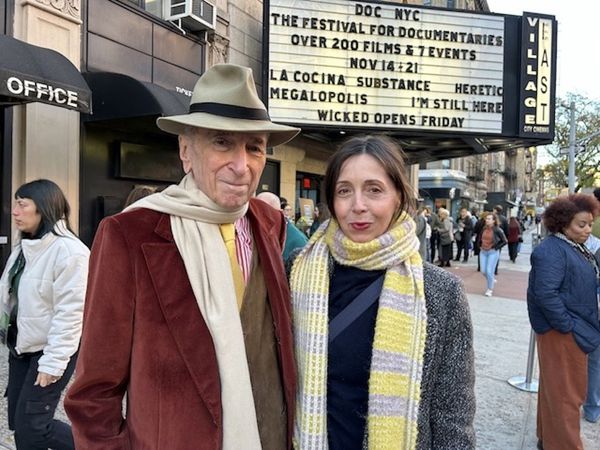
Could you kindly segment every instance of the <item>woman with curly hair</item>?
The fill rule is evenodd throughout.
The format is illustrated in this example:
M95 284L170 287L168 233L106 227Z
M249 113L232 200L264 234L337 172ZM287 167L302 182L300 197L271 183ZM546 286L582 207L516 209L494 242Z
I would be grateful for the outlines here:
M585 399L587 380L587 355L600 345L600 331L597 292L600 270L594 257L584 244L590 235L594 218L598 215L600 206L593 196L585 194L572 194L556 199L545 211L543 220L549 234L532 253L527 299L530 322L536 334L540 369L537 422L538 447L546 450L561 449L583 449L580 433L580 409Z

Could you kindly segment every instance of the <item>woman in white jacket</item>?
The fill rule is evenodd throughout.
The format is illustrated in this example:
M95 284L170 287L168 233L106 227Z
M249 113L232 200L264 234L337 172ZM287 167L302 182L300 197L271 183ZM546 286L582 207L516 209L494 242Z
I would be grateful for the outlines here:
M7 390L9 428L14 431L17 449L75 449L69 425L54 419L54 413L61 395L74 371L80 337L88 268L89 249L71 232L69 221L70 208L64 194L54 182L41 179L23 185L15 192L15 204L12 213L20 238L10 256L0 279L0 297L3 317L0 323L0 336L9 348L9 377Z

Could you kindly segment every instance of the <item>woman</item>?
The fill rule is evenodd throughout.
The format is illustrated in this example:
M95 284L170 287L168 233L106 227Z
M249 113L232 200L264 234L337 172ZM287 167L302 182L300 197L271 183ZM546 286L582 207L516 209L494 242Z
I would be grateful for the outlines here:
M519 244L522 240L521 230L522 231L521 225L516 218L517 217L511 216L509 220L508 229L508 234L507 238L508 244L509 258L514 264L518 255L518 248Z
M12 214L20 236L0 279L0 298L3 309L3 335L9 350L9 375L7 391L9 428L14 431L17 449L74 449L70 425L53 419L60 397L74 370L79 343L88 268L89 249L71 232L69 221L70 206L60 188L52 181L41 179L22 185L15 193L16 202Z
M368 448L432 449L437 448L474 449L473 417L474 413L472 331L469 311L460 281L452 275L429 264L423 265L412 218L413 188L407 181L401 150L390 138L379 136L351 137L331 158L325 174L325 196L333 218L316 232L294 263L291 276L295 342L298 368L298 385L295 433L296 447L300 449L339 449L350 450ZM354 309L362 301L357 296L365 300L362 311Z
M485 226L485 217L487 214L487 212L483 212L479 214L473 228L474 240L473 248L474 246L473 252L477 257L477 271L480 271L481 264L480 263L480 250L479 245L481 233Z
M598 213L599 205L590 194L573 194L556 199L544 212L543 222L550 234L532 252L527 299L530 322L536 334L539 364L539 384L537 426L538 447L546 450L571 449L583 449L580 433L580 409L586 396L587 374L587 355L600 345L600 331L597 294L598 278L600 273L596 260L584 244L591 232L593 222Z
M495 281L495 271L499 258L500 250L507 242L506 236L498 224L498 220L495 214L491 212L486 212L484 216L484 225L481 230L478 237L479 253L481 273L486 277L487 288L484 295L488 297L492 297Z
M330 213L328 208L325 203L318 203L315 208L314 213L314 219L309 231L309 236L312 236L320 226L320 225L326 221L330 218Z
M439 235L440 249L439 253L440 267L451 267L450 261L452 258L452 245L454 241L454 233L453 224L449 216L448 210L444 208L438 208L439 225L438 229Z

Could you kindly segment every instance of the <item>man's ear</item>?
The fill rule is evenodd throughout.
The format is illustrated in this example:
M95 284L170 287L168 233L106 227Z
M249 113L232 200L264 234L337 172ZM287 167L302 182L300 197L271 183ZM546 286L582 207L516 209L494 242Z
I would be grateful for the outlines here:
M192 170L191 161L191 157L190 141L187 137L183 135L178 135L179 149L179 155L182 162L183 169L185 174L187 174Z

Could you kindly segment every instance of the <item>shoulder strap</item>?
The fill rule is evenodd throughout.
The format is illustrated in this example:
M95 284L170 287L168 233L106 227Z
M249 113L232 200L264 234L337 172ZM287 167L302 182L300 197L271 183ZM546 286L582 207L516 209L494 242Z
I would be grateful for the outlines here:
M383 284L385 273L380 276L366 288L341 311L329 324L329 335L328 339L330 343L344 330L359 317L379 298Z

